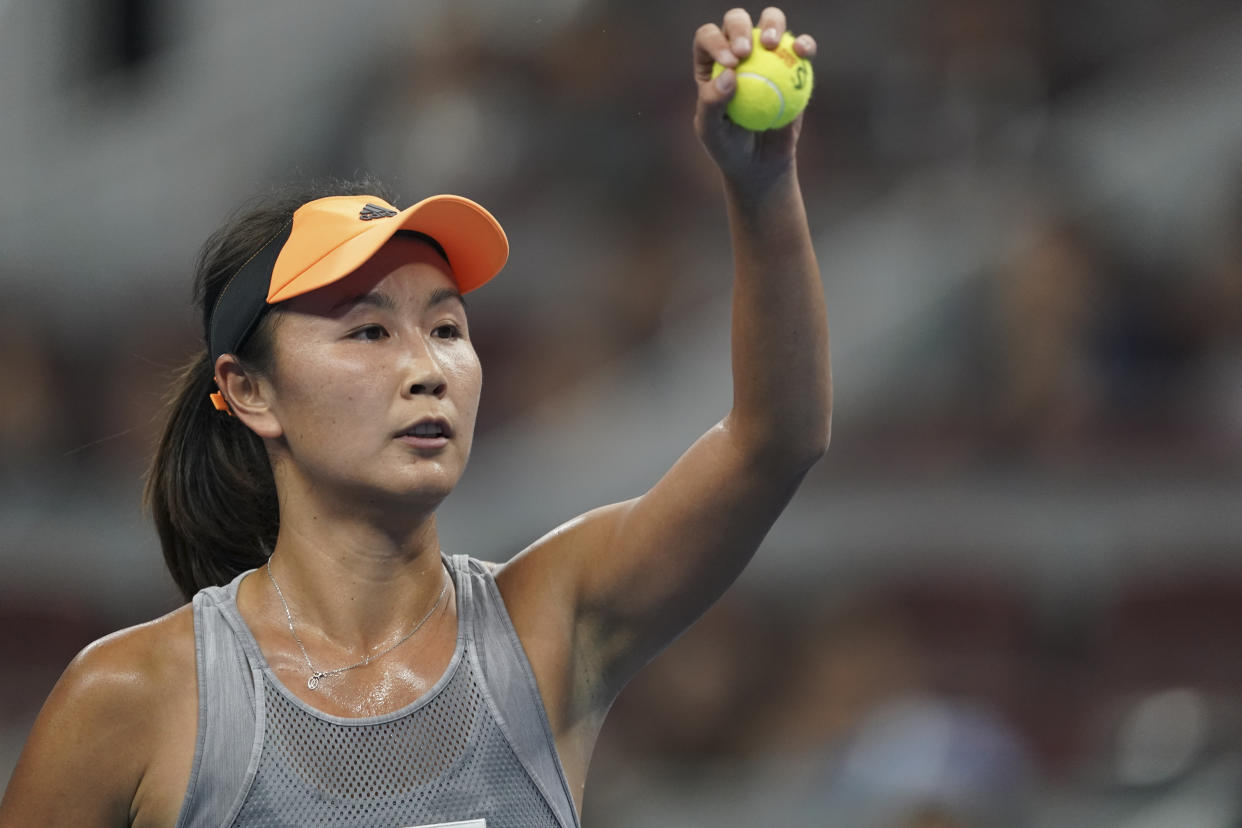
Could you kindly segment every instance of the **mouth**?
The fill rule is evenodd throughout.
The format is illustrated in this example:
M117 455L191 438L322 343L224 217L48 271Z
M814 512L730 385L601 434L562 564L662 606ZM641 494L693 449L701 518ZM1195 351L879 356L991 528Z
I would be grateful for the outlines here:
M444 418L432 418L428 417L418 421L397 433L395 437L405 442L420 446L438 446L444 444L453 437L453 431L449 423Z

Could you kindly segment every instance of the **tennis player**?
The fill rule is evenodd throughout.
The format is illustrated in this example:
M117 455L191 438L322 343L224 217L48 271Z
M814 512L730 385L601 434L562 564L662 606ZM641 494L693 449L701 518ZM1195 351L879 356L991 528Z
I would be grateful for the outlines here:
M482 378L460 295L483 285L504 266L509 242L485 208L458 196L435 196L400 210L369 185L305 193L254 208L208 239L195 277L207 346L181 376L147 490L171 573L190 603L169 615L94 642L69 665L40 713L0 807L0 825L149 826L577 826L591 752L607 711L629 678L712 604L734 581L829 440L831 393L825 306L794 162L801 121L774 132L748 133L725 118L736 73L709 77L714 59L731 68L751 50L752 18L739 8L695 33L696 131L721 173L733 244L733 407L644 495L589 512L547 534L500 567L440 551L435 510L458 482L470 452ZM774 47L787 26L783 12L768 7L758 19L764 49ZM815 40L802 34L794 49L811 59Z

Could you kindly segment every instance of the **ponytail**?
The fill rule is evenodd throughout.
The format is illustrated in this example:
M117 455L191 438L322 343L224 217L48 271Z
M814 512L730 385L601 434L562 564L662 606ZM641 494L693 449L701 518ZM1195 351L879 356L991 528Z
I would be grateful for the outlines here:
M152 513L170 574L187 600L205 586L225 584L239 573L262 565L274 548L279 527L278 495L265 443L239 420L215 408L208 397L215 389L213 364L204 348L178 373L166 405L166 426L146 478L145 502ZM201 314L205 340L217 298L230 278L309 201L332 195L373 195L392 201L384 186L372 178L349 181L319 180L270 192L236 215L205 242L195 270L194 297ZM266 313L236 356L247 371L269 373L273 360L273 312Z
M276 489L266 449L261 439L235 418L216 410L207 396L216 389L211 365L206 350L197 352L178 374L167 407L167 422L146 482L145 500L153 516L168 569L181 592L188 599L204 586L225 584L242 571L262 565L274 547L279 523Z

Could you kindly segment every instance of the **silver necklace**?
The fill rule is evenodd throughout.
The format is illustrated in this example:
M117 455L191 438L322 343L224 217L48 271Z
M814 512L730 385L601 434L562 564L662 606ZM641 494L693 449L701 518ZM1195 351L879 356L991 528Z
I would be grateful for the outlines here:
M289 607L278 584L271 571L269 557L266 567L267 573L284 608L291 634L303 654L307 667L311 674L307 681L307 687L311 690L316 690L323 678L340 674L358 667L364 666L386 655L412 637L431 616L443 600L448 588L448 581L446 580L434 604L412 629L400 639L377 654L370 654L354 664L330 670L316 670L302 641L296 632Z

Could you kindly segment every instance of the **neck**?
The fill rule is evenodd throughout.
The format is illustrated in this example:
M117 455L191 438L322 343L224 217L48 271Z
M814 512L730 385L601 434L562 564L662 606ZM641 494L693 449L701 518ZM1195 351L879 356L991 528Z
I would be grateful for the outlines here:
M402 520L382 523L366 512L348 516L337 509L330 513L308 507L305 499L282 502L280 531L271 561L272 572L289 604L300 634L319 636L342 648L364 653L392 638L424 613L437 598L448 576L443 569L434 513L404 516ZM277 602L274 593L268 601Z

